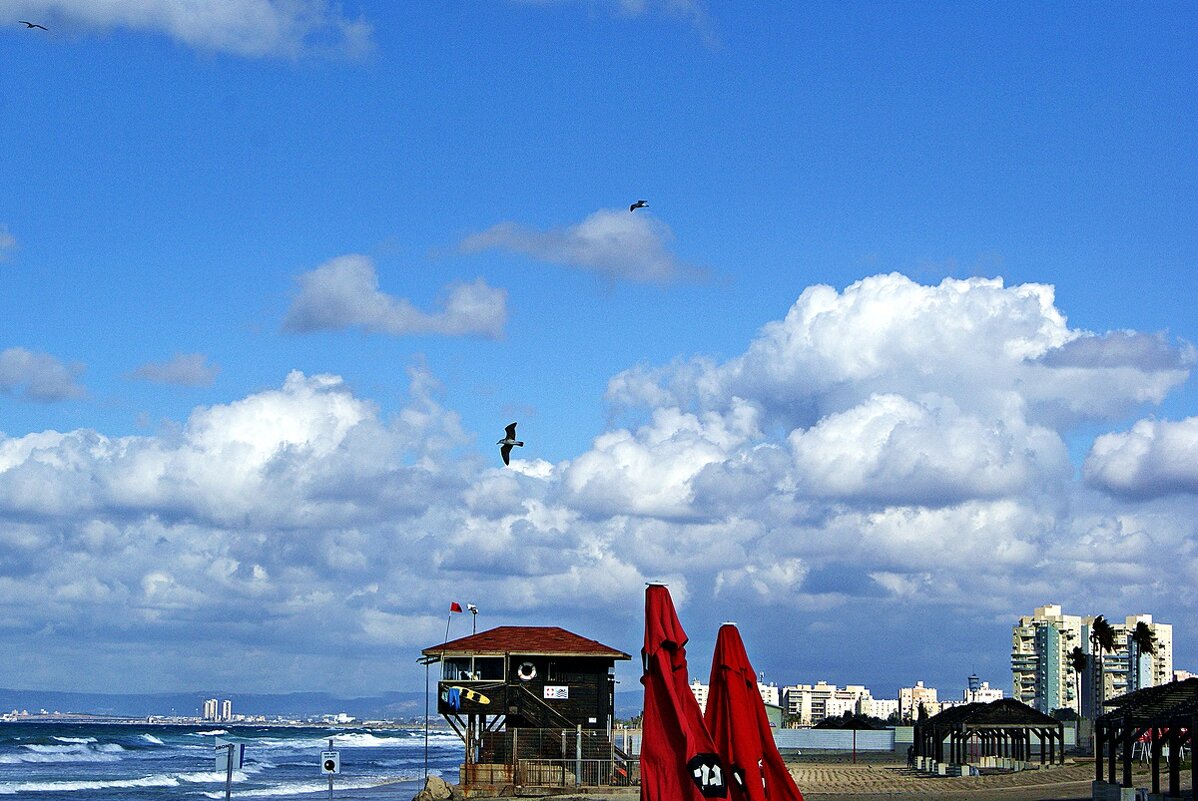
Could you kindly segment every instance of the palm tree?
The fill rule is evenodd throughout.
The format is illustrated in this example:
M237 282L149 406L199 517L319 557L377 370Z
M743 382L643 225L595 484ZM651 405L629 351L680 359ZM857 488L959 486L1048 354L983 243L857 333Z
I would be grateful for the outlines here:
M1136 626L1131 635L1131 641L1135 646L1134 670L1135 682L1133 689L1139 689L1141 685L1140 667L1139 656L1143 654L1155 655L1156 645L1155 636L1148 624L1141 620L1137 622Z
M1095 719L1102 714L1103 705L1106 699L1103 659L1104 652L1115 651L1115 634L1113 626L1107 622L1103 615L1098 615L1091 624L1090 642L1095 656L1095 688L1096 704L1094 710Z
M1080 718L1081 700L1081 677L1089 661L1088 655L1084 652L1080 646L1075 646L1069 654L1068 659L1070 666L1074 672L1075 685L1076 691L1075 698L1078 705L1079 716Z

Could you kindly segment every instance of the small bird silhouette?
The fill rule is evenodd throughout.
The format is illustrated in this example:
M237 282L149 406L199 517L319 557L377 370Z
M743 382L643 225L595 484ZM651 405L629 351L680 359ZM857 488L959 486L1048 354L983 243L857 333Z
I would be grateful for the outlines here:
M509 458L512 447L517 446L523 447L524 443L515 439L517 423L513 422L505 428L506 436L495 444L501 445L500 451L505 466L509 464Z
M639 208L644 208L648 206L648 204L646 200L641 199L630 205L629 211L632 212Z
M48 28L40 24L35 23L23 20L19 20L18 22L27 26L28 29L32 29L36 28L48 31Z

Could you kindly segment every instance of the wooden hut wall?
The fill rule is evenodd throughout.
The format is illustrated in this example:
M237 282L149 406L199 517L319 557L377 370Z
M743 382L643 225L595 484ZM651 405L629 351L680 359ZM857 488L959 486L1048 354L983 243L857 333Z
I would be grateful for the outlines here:
M606 729L610 716L614 714L614 700L610 676L614 660L592 657L513 655L509 657L508 684L523 687L571 722L592 729ZM566 698L554 697L554 690L546 697L546 687L554 688ZM517 722L509 720L509 726Z

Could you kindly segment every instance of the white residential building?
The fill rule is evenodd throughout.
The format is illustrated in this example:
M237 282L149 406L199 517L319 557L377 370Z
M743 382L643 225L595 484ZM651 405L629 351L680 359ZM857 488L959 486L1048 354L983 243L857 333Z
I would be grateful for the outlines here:
M811 725L824 719L827 715L827 703L839 688L822 680L814 684L797 684L783 687L783 706L785 714L797 717L800 725Z
M1013 698L1046 714L1060 708L1069 708L1080 713L1077 691L1077 674L1073 669L1070 655L1075 647L1088 648L1083 641L1083 622L1080 616L1064 615L1060 605L1046 605L1035 609L1033 615L1021 617L1012 630L1012 654Z
M822 680L813 685L805 684L789 685L782 688L782 707L787 715L798 718L799 725L813 725L827 718L843 716L845 712L858 715L876 714L874 710L875 700L864 685L847 685L841 688ZM897 706L897 701L892 702Z
M893 715L898 717L899 711L899 703L898 699L877 699L871 697L862 699L861 714L874 717L886 721Z
M690 685L690 689L701 709L705 713L709 688L708 685L701 683L697 678L692 680Z
M203 704L203 708L202 719L205 721L218 721L218 699L212 698L214 699L206 699Z
M782 707L780 689L775 683L765 684L759 682L757 686L759 694L765 704L777 707ZM709 685L700 682L696 677L689 685L690 689L701 709L705 714L709 690Z
M1142 688L1168 683L1173 675L1172 625L1168 624L1154 623L1151 614L1128 615L1122 624L1111 623L1114 634L1115 650L1102 653L1102 669L1101 686L1103 699L1109 699ZM1083 681L1084 715L1093 715L1097 691L1096 682L1097 660L1092 659ZM1133 638L1139 622L1144 623L1154 640L1153 653L1141 652ZM1096 617L1089 617L1084 620L1083 633L1086 639L1084 650L1088 653L1093 649L1089 639L1091 627Z
M226 699L221 702L220 720L226 722L232 721L233 717L231 709L231 700Z
M921 706L925 715L930 716L938 713L940 709L937 689L925 687L923 680L916 682L915 686L899 688L899 715L902 720L915 720Z
M1090 639L1096 615L1086 617L1063 614L1060 604L1037 607L1032 615L1022 617L1012 630L1012 658L1013 698L1046 713L1062 708L1069 708L1085 717L1093 717L1100 685L1103 698L1109 699L1133 690L1168 682L1172 676L1172 626L1153 622L1152 616L1146 614L1127 616L1123 623L1110 623L1114 632L1115 649L1102 655L1102 677L1097 676L1098 665ZM1144 622L1156 640L1154 653L1141 653L1132 638L1139 622ZM1074 668L1071 656L1076 648L1087 656L1086 668L1079 674Z
M966 703L989 703L1004 698L1004 691L1000 688L991 688L988 682L984 681L976 683L976 687L972 679L977 677L971 677L971 683L968 689L963 692L963 701Z

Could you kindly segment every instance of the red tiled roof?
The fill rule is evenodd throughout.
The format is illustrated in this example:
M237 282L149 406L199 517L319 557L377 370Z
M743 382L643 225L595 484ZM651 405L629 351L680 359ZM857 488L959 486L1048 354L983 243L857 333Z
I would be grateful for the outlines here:
M606 657L618 660L626 660L631 658L628 654L558 627L503 626L427 648L421 652L426 656L437 656L461 654L503 654Z

